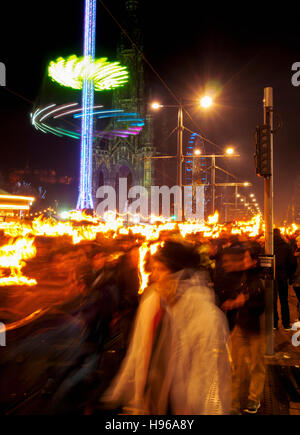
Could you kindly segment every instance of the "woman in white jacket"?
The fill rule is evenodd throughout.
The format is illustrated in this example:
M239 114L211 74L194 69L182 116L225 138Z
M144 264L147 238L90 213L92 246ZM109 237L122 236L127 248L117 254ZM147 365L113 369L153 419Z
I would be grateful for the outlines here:
M167 414L179 415L214 414L229 414L231 402L231 372L228 345L229 332L225 315L215 304L213 291L209 284L207 271L200 268L200 257L194 247L175 242L168 242L151 258L152 284L144 294L139 307L128 353L116 378L101 400L112 406L123 406L124 413L160 415Z

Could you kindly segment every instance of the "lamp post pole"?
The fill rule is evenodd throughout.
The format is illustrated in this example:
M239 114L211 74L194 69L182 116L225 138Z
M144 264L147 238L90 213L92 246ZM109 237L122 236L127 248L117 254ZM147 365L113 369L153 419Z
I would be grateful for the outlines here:
M265 240L265 254L274 257L273 223L273 88L269 87L264 89L264 123L270 127L271 134L270 135L270 143L271 175L264 178L264 200ZM266 282L266 355L274 355L274 335L273 330L274 322L273 313L274 307L273 303L274 295L274 279L270 277Z
M183 151L183 132L184 128L183 123L183 108L181 102L178 107L178 130L177 151L177 184L181 189L182 187L182 171Z
M212 159L212 193L212 215L214 215L215 211L215 171L216 167L215 162L215 157L213 154Z

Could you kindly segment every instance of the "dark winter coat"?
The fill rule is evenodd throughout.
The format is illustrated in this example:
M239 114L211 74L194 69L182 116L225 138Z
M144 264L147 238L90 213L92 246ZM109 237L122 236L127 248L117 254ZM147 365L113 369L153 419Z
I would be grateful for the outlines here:
M242 292L246 294L249 298L243 306L237 310L235 321L235 323L243 329L250 333L259 333L261 328L261 323L260 316L264 313L265 307L265 290L264 283L260 276L260 272L258 268L254 268L246 271L245 274L245 279L243 287Z
M275 274L276 278L283 279L287 279L291 278L294 274L296 270L297 264L296 259L289 244L280 237L274 237L274 242L275 264Z

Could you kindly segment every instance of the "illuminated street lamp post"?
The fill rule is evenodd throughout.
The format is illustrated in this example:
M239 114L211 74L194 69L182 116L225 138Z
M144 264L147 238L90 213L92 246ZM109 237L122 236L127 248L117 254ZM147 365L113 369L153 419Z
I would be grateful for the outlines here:
M250 199L248 199L247 199L246 195L237 194L235 199L235 203L237 203L237 199L238 197L245 207L246 206L253 214L254 212L254 211L252 207L255 207L257 213L261 214L257 203L255 197L254 199L254 194L250 194ZM250 183L247 184L250 185ZM249 200L252 199L252 203L251 200Z
M248 206L248 210L251 210L253 213L250 202L248 204L246 195L241 195L243 194L238 193L238 187L247 187L252 185L251 183L247 182L242 182L238 183L220 183L215 185L220 185L231 186L235 187L234 203L227 203L224 205L229 205L234 206L235 213L236 215L239 210L240 212L240 208L238 206L238 198L244 205Z

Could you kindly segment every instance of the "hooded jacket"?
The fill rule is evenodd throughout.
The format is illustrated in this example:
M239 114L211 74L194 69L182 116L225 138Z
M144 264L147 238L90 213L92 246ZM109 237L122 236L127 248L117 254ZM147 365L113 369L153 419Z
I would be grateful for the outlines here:
M165 313L161 321L159 334L154 341L152 324L161 304L160 295L151 287L141 301L138 311L129 351L118 375L104 396L102 401L119 406L120 404L130 406L132 414L189 414L194 415L225 414L229 413L231 402L231 372L228 345L229 332L225 315L215 304L213 290L207 285L207 273L184 269L170 276L170 280L178 282L174 301L164 307Z

